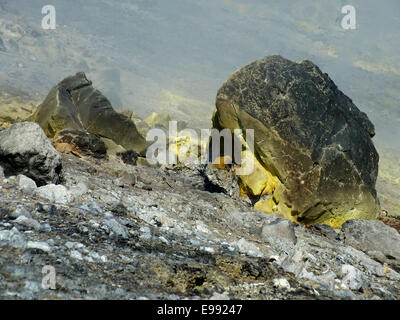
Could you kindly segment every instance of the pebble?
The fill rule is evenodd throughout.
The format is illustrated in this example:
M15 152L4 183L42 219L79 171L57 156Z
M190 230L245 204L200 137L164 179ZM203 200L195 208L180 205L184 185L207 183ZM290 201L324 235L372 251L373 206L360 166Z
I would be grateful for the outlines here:
M110 230L115 236L120 237L124 239L127 239L129 235L125 227L119 223L119 222L114 219L106 219L104 223Z
M229 293L227 292L219 293L215 292L210 298L210 300L230 300Z
M37 188L36 182L30 178L20 174L20 175L17 176L17 182L20 188L25 192L29 194L32 194Z
M27 248L37 249L41 250L45 252L50 252L51 250L51 248L48 243L44 242L34 241L28 241L27 244Z
M24 236L19 232L17 228L13 227L10 232L9 235L9 241L8 241L10 246L16 248L25 248L26 246L26 240Z
M82 254L78 251L76 250L72 250L70 253L70 257L77 260L83 260Z
M73 201L74 199L73 195L65 186L61 185L59 185L49 184L38 188L35 190L35 194L50 201L57 203L63 204L67 204Z
M291 289L289 281L285 278L279 278L277 279L273 279L273 286L277 288L285 290L290 291Z
M49 223L43 223L45 224L40 224L39 231L42 232L48 232L48 233L52 231L52 229Z
M240 251L248 254L251 256L261 257L263 255L259 248L253 243L246 240L247 239L242 238L235 243L238 248Z
M18 205L16 209L10 213L10 217L15 218L17 218L21 216L25 216L27 218L32 218L31 214L28 211L23 205Z
M37 221L31 218L29 218L23 215L20 215L15 221L15 223L33 229L37 231L40 227L40 223Z

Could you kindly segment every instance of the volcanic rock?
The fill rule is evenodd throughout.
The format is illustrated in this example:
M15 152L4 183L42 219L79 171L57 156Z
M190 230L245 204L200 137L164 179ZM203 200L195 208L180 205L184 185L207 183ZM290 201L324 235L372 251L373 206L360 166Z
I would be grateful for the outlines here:
M276 210L296 222L305 224L316 223L340 227L344 221L352 219L377 219L379 208L375 188L379 157L371 139L375 134L373 125L365 114L356 107L350 98L341 92L327 74L322 72L315 64L306 60L298 63L290 61L279 56L270 56L249 64L233 74L219 89L216 100L216 110L213 117L213 126L218 129L254 129L255 157L270 174L267 180L279 179L276 185L265 180L256 182L273 185L272 189L262 194L271 194ZM267 211L272 207L268 204Z
M132 149L139 153L145 150L147 145L145 140L139 133L135 125L126 115L116 112L107 98L99 91L93 88L92 82L87 79L85 73L80 72L75 75L66 78L54 87L33 115L33 120L39 123L48 136L52 137L59 131L63 129L70 129L85 130L90 133L97 136L111 139L117 144L122 146L126 149Z
M384 224L383 222L379 221L352 220L343 224L342 230L344 234L345 243L359 249L360 250L366 252L383 262L396 265L400 268L400 234L393 228Z
M64 129L57 133L53 139L53 144L56 149L60 152L67 153L71 152L72 153L81 156L91 156L95 158L105 158L107 151L105 143L94 135L81 130L71 129Z
M61 171L62 167L60 154L54 148L38 124L30 122L21 122L15 124L8 128L0 132L0 163L3 168L6 176L22 174L34 180L39 187L49 183L59 183L61 179Z

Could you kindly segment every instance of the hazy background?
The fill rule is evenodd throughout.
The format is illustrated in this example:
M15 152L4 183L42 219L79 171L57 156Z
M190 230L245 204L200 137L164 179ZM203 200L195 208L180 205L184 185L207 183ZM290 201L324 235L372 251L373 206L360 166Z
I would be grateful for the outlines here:
M250 62L267 55L279 54L292 60L310 59L332 78L341 90L350 97L361 110L366 112L376 127L377 135L374 140L379 148L388 148L397 153L400 149L399 129L400 118L400 2L396 0L375 1L371 0L277 1L257 0L247 1L229 0L0 0L0 85L6 84L37 95L40 100L59 80L80 70L85 71L96 87L103 91L117 109L132 109L142 118L154 111L167 111L175 118L186 120L194 127L209 127L216 93L220 85L233 71ZM41 30L41 8L48 4L55 5L57 16L57 30ZM341 7L347 4L353 5L357 11L357 30L343 30Z

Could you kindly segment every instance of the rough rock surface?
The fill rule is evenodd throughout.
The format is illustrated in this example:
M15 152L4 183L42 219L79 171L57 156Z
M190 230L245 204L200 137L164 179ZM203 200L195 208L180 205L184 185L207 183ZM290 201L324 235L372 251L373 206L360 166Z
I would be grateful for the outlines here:
M240 199L234 199L223 193L207 191L205 179L200 167L165 166L160 168L125 165L122 161L75 157L70 154L62 154L65 182L63 191L74 195L68 204L57 203L55 199L47 199L25 192L18 184L17 179L0 179L0 298L12 299L212 299L224 297L224 299L400 299L400 277L397 256L384 263L375 260L376 253L360 250L348 243L344 232L319 225L306 227L275 216L253 211L250 205ZM54 266L56 273L56 290L42 289L43 266ZM393 239L392 233L382 233L382 237L375 238L377 248Z
M353 220L346 222L343 226L343 231L345 238L345 243L365 252L367 252L381 262L400 262L400 234L393 228L386 225L380 221L372 221Z
M107 98L99 91L93 88L92 82L88 80L83 72L80 72L75 75L68 77L63 80L52 89L44 101L37 109L32 118L34 121L38 122L49 137L53 137L57 132L63 129L70 129L85 130L90 133L100 137L108 138L127 149L132 149L138 152L142 152L146 147L146 142L143 137L139 134L135 125L127 116L115 111Z
M21 174L17 176L17 178L18 184L21 189L28 193L33 193L37 188L35 181Z
M72 153L79 156L90 156L96 158L103 158L107 155L107 151L105 143L94 135L80 130L69 129L65 129L58 132L53 139L53 144L56 149L60 152L67 153L71 152Z
M207 189L211 191L222 192L234 198L238 198L240 194L239 186L238 185L237 178L234 174L231 169L224 170L220 170L215 168L211 165L205 165L203 173L205 178Z
M51 201L56 203L67 204L73 201L73 197L72 192L70 192L65 186L61 185L60 185L49 184L44 186L40 187L35 190L35 195L36 195L40 197Z
M127 164L132 165L136 165L138 157L138 154L133 150L126 150L128 151L121 152L117 152L116 155L121 158L122 161Z
M374 127L366 115L359 110L347 96L340 91L327 74L322 72L315 64L306 60L299 63L293 62L278 56L270 56L249 64L233 74L219 89L216 101L216 110L213 117L214 127L218 129L229 128L254 129L256 154L265 168L275 178L280 181L272 192L277 209L287 217L301 223L325 223L337 227L347 220L359 218L366 219L376 219L379 211L379 204L376 197L375 185L378 171L378 155L371 139L374 135Z
M0 164L3 168L6 176L22 174L33 179L39 186L49 183L59 183L61 178L60 174L62 166L61 162L61 158L59 154L54 148L38 124L31 122L21 122L15 124L8 128L0 132Z

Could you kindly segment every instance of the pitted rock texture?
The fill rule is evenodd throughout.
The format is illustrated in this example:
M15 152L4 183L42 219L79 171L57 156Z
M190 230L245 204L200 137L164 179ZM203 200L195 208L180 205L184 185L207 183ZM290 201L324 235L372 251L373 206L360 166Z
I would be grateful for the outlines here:
M93 88L92 82L87 79L85 73L79 72L73 76L67 77L52 89L44 101L37 109L31 119L38 122L49 137L53 137L57 132L63 129L71 129L84 130L96 136L111 139L117 144L122 146L126 149L132 149L139 153L143 151L146 147L146 141L139 133L135 125L126 115L116 112L107 98L99 91Z
M64 129L57 133L53 139L53 144L58 151L65 153L71 152L79 156L91 156L95 158L103 158L107 155L107 150L104 142L98 138L94 135L81 130L69 129Z
M322 72L315 64L306 60L299 63L293 62L278 56L270 56L249 64L233 74L219 89L216 100L216 110L213 117L213 126L218 129L254 129L256 155L271 175L279 178L279 182L273 193L273 199L279 211L285 216L301 223L325 223L337 227L348 219L376 219L379 211L375 188L379 157L371 138L375 134L373 125L365 114L359 110L347 96L341 92L327 74Z

